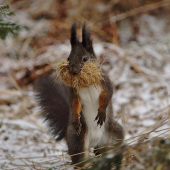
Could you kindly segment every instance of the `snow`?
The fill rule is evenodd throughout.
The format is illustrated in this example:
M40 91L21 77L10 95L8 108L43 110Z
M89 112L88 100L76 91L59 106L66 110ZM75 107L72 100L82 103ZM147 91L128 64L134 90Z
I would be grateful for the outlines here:
M108 62L102 66L107 66L109 75L115 86L114 96L112 102L114 109L115 120L120 121L125 130L125 142L130 144L131 138L148 132L152 132L150 137L161 135L164 137L170 132L162 130L170 127L169 121L164 124L160 121L169 118L170 90L170 28L165 29L167 22L166 18L157 18L153 16L145 15L141 15L139 18L141 29L140 35L137 36L137 42L131 41L121 47L119 47L111 43L102 42L94 44L94 49L98 58L101 54ZM47 169L51 167L58 169L70 167L70 158L67 153L67 147L65 141L57 142L48 134L45 123L38 117L39 111L34 96L34 92L32 86L28 89L21 89L11 80L9 72L14 78L19 79L24 73L24 68L32 69L36 66L54 62L63 58L67 58L70 51L70 45L68 40L65 43L57 42L53 45L47 46L45 52L35 57L15 59L9 56L17 57L16 51L18 50L14 40L9 39L6 41L7 46L0 42L1 57L0 64L0 72L1 76L0 89L0 101L0 169L30 169L34 167L41 169ZM22 25L30 27L36 27L30 36L33 36L38 33L38 30L43 29L43 25L48 23L43 21L37 25L37 22L30 20L28 15L22 12L16 14ZM21 38L26 37L29 33L26 29L21 32ZM159 127L160 123L164 125L155 132L151 130L155 127ZM20 67L21 71L16 72ZM22 19L24 16L25 20Z
M22 128L27 128L25 129L29 128L33 129L37 129L38 127L31 123L23 120L16 120L18 119L14 120L10 120L7 119L3 120L3 124L17 125L21 127Z

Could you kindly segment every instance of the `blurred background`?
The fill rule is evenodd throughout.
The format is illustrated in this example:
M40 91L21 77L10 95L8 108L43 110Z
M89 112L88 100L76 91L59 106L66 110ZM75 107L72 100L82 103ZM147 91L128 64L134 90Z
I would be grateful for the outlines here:
M33 84L38 77L47 72L52 72L56 62L63 58L67 58L71 49L69 40L70 36L70 28L73 22L76 22L78 27L78 35L81 40L81 29L84 22L91 28L95 52L98 58L109 75L115 86L115 93L113 99L113 103L115 119L123 125L126 135L124 141L132 147L125 156L122 169L164 169L168 168L167 158L165 159L169 152L168 148L159 151L160 155L156 156L157 152L153 151L153 143L149 143L158 139L166 143L169 137L170 95L170 0L88 0L84 1L68 0L0 0L0 5L5 4L9 5L11 11L15 13L15 16L7 16L3 17L3 22L14 22L19 27L18 36L12 36L12 32L6 38L0 39L0 169L59 169L63 168L67 169L70 165L70 159L67 153L67 148L64 142L57 143L51 138L38 115L39 113L35 99L35 94ZM0 30L8 28L3 26L0 19ZM152 148L147 152L140 148ZM148 165L144 160L149 160ZM161 148L156 145L159 150Z

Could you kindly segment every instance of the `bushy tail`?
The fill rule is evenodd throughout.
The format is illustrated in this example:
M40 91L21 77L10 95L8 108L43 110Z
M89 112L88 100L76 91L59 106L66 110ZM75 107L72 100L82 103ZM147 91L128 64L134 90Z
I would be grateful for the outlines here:
M59 141L66 137L67 126L68 126L69 115L68 94L68 90L66 86L58 79L54 81L54 77L53 79L52 76L47 75L38 79L35 84L36 98L38 103L41 108L41 114L45 119L45 120L48 124L49 130L52 135Z

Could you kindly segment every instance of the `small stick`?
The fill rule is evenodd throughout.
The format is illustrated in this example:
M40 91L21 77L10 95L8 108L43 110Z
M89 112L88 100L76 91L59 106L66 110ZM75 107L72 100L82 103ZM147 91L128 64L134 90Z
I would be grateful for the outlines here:
M170 5L170 1L169 0L165 0L163 1L147 5L142 6L131 10L124 13L122 13L118 15L114 16L109 19L106 20L101 23L105 24L109 22L109 21L113 23L118 22L116 21L120 21L129 17L131 17L138 14L146 12L152 10L162 7Z

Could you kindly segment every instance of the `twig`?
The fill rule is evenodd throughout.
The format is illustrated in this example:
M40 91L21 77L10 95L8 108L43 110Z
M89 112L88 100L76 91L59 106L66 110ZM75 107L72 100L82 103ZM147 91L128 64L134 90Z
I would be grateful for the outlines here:
M104 21L103 20L103 24L105 24L109 22L109 21L113 23L118 22L116 21L120 21L129 17L131 17L138 14L146 12L152 10L162 7L170 5L170 1L169 0L165 0L163 1L147 5L142 6L131 10L124 13L122 13L118 15L111 17L111 18Z

